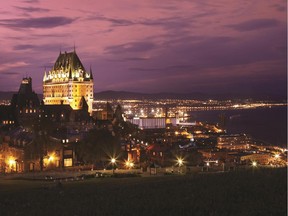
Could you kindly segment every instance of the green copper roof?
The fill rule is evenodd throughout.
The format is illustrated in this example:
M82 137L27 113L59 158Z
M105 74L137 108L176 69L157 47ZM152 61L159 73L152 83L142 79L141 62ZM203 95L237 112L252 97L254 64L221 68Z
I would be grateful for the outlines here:
M60 53L53 67L53 70L59 70L63 69L65 71L69 71L70 67L72 71L80 69L84 71L85 71L85 69L79 58L76 53L77 52L72 52L68 53L67 52L63 53Z

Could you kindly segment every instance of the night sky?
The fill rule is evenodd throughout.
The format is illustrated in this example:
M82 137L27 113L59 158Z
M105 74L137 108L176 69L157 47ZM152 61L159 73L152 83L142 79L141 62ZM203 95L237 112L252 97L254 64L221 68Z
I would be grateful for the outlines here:
M10 0L1 2L0 13L0 91L17 91L22 78L27 75L33 77L33 87L36 92L42 93L42 80L45 68L50 70L61 51L72 52L75 43L77 53L86 68L92 67L94 78L94 91L117 90L148 93L165 92L188 93L196 92L211 93L271 94L286 94L287 76L287 41L286 0L167 0L163 1L149 0L141 1L125 0Z

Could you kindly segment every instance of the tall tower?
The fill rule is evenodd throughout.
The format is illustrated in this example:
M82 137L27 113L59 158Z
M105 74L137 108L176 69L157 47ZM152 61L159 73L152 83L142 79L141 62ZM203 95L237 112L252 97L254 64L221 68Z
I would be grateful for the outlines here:
M86 71L78 56L77 55L75 49L73 52L67 53L60 53L52 69L47 73L45 69L43 80L43 96L44 104L46 105L69 104L74 110L81 109L81 98L84 97L88 105L88 110L91 114L92 110L93 94L93 77L91 67L89 72Z

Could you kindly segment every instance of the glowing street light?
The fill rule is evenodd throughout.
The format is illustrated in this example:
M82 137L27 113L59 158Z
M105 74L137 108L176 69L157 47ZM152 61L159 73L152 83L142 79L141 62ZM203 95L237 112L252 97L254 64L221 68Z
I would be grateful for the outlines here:
M278 154L276 154L274 155L275 159L277 159L281 156Z
M134 163L132 162L130 162L129 167L132 168L134 167Z
M49 162L53 162L54 160L54 156L49 156L48 160Z
M181 167L183 166L184 162L183 158L177 158L177 163L179 167L179 173L181 173Z
M16 171L16 161L14 157L10 157L8 161L9 167L11 172L14 171Z
M179 158L178 160L178 164L180 168L183 164L183 159Z
M255 161L253 161L252 164L252 171L253 175L257 166L257 162Z
M127 167L129 169L134 167L134 165L133 161L131 161L128 160L126 161L125 162L126 169Z
M116 159L115 158L111 158L112 168L113 175L115 171L114 167L116 162Z
M9 161L8 162L10 167L12 167L16 165L16 161L13 159L9 159Z

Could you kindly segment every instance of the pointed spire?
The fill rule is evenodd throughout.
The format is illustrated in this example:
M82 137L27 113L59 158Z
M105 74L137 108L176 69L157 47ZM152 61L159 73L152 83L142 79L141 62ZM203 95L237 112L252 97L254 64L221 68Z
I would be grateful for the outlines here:
M44 77L43 78L43 82L45 82L47 78L46 67L45 68Z
M74 53L76 53L75 42L74 40Z
M90 79L93 80L93 75L91 67L91 64L90 66Z

